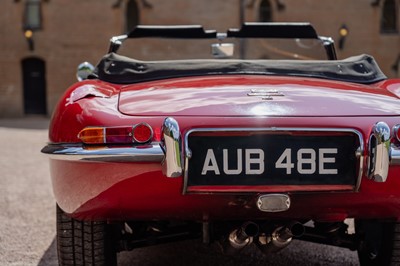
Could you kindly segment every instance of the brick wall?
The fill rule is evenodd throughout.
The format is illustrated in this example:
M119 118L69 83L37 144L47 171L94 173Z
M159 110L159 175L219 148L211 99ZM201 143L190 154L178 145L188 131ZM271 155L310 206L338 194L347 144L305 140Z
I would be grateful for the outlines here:
M76 65L84 61L96 63L107 50L109 37L123 33L125 7L127 0L122 0L120 7L112 8L118 0L48 0L42 2L43 28L39 31L34 32L33 38L35 46L34 51L29 51L27 41L24 36L22 26L25 0L13 1L0 1L1 14L0 19L0 117L24 117L21 61L25 58L36 57L46 62L47 108L50 115L59 98L71 83L75 82ZM274 21L311 22L321 35L332 36L337 43L339 39L338 29L345 23L349 31L343 50L338 50L338 58L344 58L355 54L366 53L373 55L379 63L383 71L391 78L400 75L393 71L392 67L400 53L400 34L381 34L379 26L381 7L373 7L370 0L338 0L334 1L322 0L280 0L286 7L278 11L277 1L271 0ZM141 24L202 24L208 29L224 30L230 27L238 27L240 23L240 0L210 1L187 0L183 1L173 0L139 0L139 5ZM244 11L245 21L257 21L260 0L247 0ZM152 7L146 7L146 2L150 3Z

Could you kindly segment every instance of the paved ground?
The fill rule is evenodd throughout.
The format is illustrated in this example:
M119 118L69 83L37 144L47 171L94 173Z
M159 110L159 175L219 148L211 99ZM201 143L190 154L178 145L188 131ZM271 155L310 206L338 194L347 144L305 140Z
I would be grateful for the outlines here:
M47 159L38 152L47 140L47 120L39 119L25 119L16 121L8 120L0 120L0 146L2 151L0 157L0 265L53 265L57 263L54 243L55 229L55 211L52 193Z
M57 265L55 239L55 205L51 189L47 158L38 153L47 140L47 120L38 118L30 118L21 120L0 120L0 145L1 149L0 158L0 265ZM210 248L205 247L197 241L185 241L185 242L140 249L130 252L124 252L119 255L119 265L195 265L276 265L280 266L305 265L358 265L356 253L343 249L296 241L287 249L276 255L267 258L252 246L239 255L229 257L222 255Z

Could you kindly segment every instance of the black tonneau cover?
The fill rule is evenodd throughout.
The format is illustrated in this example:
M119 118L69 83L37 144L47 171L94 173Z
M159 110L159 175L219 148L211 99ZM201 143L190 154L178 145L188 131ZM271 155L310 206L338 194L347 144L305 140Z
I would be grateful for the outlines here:
M326 61L318 60L312 61L290 60L239 60L235 59L183 60L149 61L140 61L113 53L109 53L103 57L97 66L92 77L112 83L126 84L173 78L195 76L224 75L238 75L236 74L251 75L286 76L305 77L326 79L365 84L371 84L383 80L387 78L380 69L373 57L365 54L348 58L343 60L332 60Z

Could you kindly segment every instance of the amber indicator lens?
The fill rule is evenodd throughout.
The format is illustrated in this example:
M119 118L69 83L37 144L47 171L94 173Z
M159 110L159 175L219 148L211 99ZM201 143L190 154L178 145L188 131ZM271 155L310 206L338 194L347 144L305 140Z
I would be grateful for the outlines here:
M142 123L135 126L134 125L133 132L133 138L136 142L143 143L147 142L151 140L153 136L153 131L151 127L147 124L146 123Z
M81 131L78 136L84 144L101 144L105 143L105 128L95 127L91 128L86 128Z

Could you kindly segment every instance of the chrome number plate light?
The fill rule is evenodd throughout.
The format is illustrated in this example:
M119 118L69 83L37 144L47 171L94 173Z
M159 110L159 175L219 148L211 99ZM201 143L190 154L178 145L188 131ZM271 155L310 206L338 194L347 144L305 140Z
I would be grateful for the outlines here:
M290 207L291 203L290 198L288 195L284 194L265 194L267 195L262 195L258 197L257 204L258 209L264 212L280 212L287 211Z

